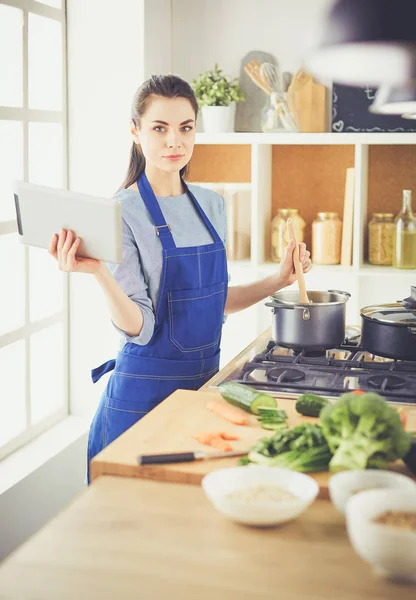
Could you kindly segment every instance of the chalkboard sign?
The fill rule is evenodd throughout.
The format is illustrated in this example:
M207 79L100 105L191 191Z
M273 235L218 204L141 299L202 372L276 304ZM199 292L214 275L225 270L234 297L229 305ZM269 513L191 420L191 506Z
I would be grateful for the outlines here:
M362 87L354 87L337 84L334 84L332 95L332 131L338 133L346 133L369 132L373 133L384 132L416 132L416 121L411 119L404 119L400 116L392 115L383 115L373 114L368 110L374 99L378 88Z

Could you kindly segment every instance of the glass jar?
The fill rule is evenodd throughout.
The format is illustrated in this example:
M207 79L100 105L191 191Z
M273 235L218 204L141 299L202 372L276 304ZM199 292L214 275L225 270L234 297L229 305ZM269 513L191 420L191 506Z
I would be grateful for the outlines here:
M287 222L288 218L291 218L293 223L297 242L303 242L304 238L304 230L306 223L300 215L298 209L290 208L279 208L271 224L271 260L275 262L280 262L284 254L286 247L290 241L287 226Z
M401 212L397 216L395 220L395 232L393 246L393 266L397 268L412 269L416 269L416 217L412 211L412 194L411 190L403 190L403 204Z
M312 259L314 263L319 264L332 265L340 263L342 234L342 223L337 212L319 212L312 225Z
M271 92L266 104L262 112L261 119L261 130L266 133L292 132L297 133L298 129L286 102L284 96L275 92Z
M393 247L395 226L393 213L373 213L370 221L368 227L369 236L368 241L368 252L369 262L374 265L391 265L393 260Z

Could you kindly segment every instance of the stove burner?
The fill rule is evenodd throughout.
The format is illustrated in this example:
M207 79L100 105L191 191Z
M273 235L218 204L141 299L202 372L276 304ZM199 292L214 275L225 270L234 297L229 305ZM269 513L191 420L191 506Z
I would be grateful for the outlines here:
M404 378L393 375L374 375L368 378L368 382L372 387L383 390L391 390L403 388L407 381Z
M299 353L302 357L313 358L326 357L326 350L322 349L304 349L300 350L294 350L294 355L299 355Z
M280 368L273 368L267 372L267 377L269 380L283 382L296 382L304 379L306 374L298 369L294 369L282 367Z
M388 402L416 404L416 375L415 362L379 358L373 356L358 344L343 343L335 348L328 349L324 352L313 350L314 356L310 356L310 350L285 348L271 341L264 350L253 357L240 368L236 369L227 380L240 382L259 390L263 390L268 393L294 398L303 393L313 392L326 397L336 397L348 390L360 389L364 391L376 391L385 397Z

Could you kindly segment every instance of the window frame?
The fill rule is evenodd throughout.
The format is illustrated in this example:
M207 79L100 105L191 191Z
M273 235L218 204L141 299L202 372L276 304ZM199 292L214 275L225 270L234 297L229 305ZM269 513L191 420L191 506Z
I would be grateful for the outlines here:
M29 166L28 133L30 122L57 123L62 124L63 188L68 189L68 134L67 111L67 59L66 0L62 0L62 8L55 8L34 0L0 0L0 3L23 11L23 28L22 32L23 52L23 107L8 107L0 106L0 120L17 121L23 123L23 180L28 181ZM61 311L35 322L30 322L30 262L29 247L24 246L25 295L25 321L22 327L0 335L0 349L19 340L25 340L25 363L24 374L26 381L26 395L25 399L26 417L26 429L0 447L0 460L26 444L64 418L69 415L69 273L62 273L63 299L63 307ZM58 111L29 109L28 104L28 27L29 13L52 19L62 24L62 109ZM64 405L34 425L31 424L30 355L30 341L33 334L48 328L56 324L62 324L64 344L63 351L63 391ZM17 232L16 220L0 222L0 236Z

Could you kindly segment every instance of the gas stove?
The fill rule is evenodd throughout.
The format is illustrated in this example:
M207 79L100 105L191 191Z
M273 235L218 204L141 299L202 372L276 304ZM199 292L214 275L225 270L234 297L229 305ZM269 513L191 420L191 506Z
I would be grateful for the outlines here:
M326 397L338 396L345 392L359 389L367 392L371 391L379 393L392 403L401 403L416 404L416 362L400 361L374 356L360 347L360 339L358 335L353 339L348 339L336 349L317 351L295 350L284 348L271 341L264 350L243 366L231 373L224 381L235 381L283 398L296 398L303 393L314 393Z

